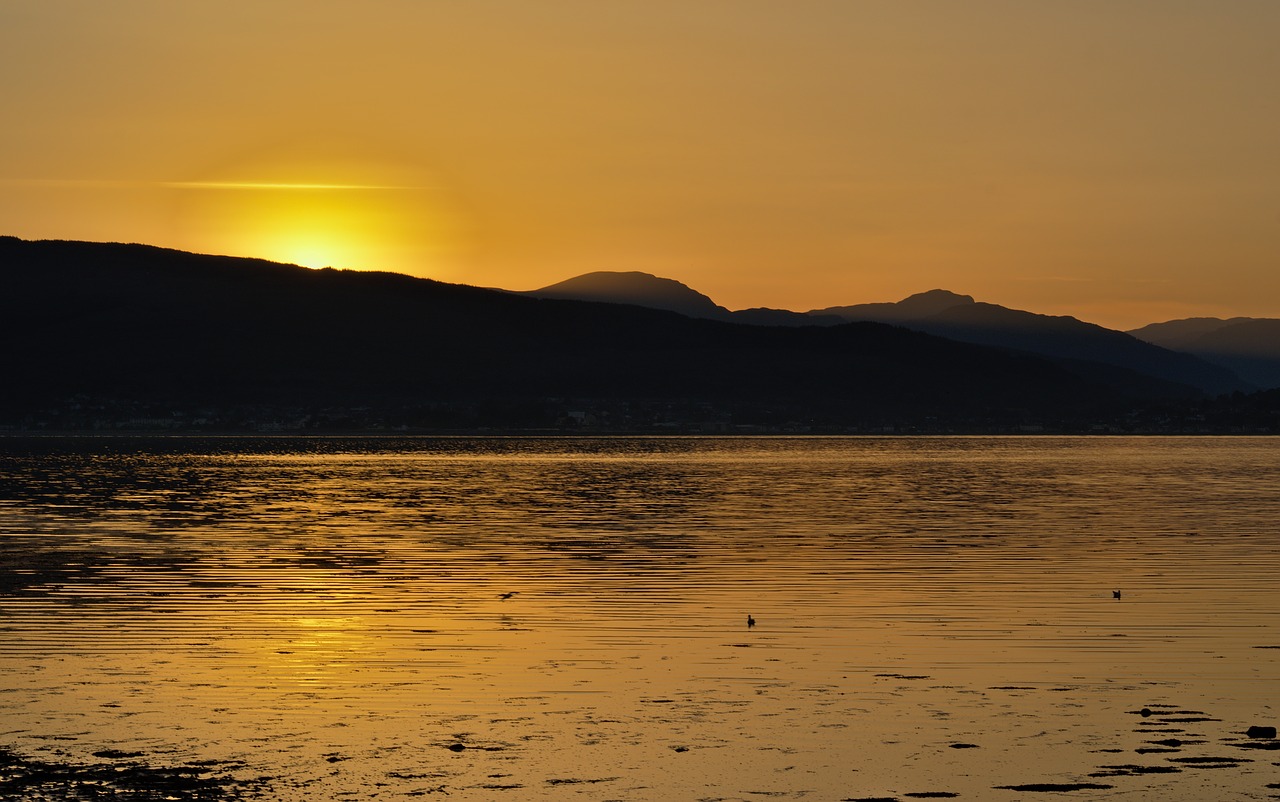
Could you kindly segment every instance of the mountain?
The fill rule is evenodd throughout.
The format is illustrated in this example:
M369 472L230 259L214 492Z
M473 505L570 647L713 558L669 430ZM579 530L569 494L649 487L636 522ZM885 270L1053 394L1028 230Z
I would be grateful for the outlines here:
M579 276L536 290L522 293L536 298L585 301L632 305L675 312L689 317L770 326L803 326L840 324L845 321L833 316L825 318L786 310L762 308L733 311L717 304L709 297L677 281L637 271L625 272L598 271Z
M931 290L895 303L867 304L814 310L813 314L836 315L847 321L868 321L888 323L963 342L1026 351L1058 359L1105 364L1136 371L1168 381L1192 385L1210 394L1255 389L1226 367L1140 339L1131 335L1066 316L1049 316L976 301L972 297L941 290Z
M0 423L21 428L111 426L143 417L218 425L290 418L310 427L350 419L358 424L450 428L550 426L595 418L620 429L791 424L847 431L887 425L924 425L970 431L1002 430L1029 423L1069 428L1123 413L1132 403L1188 398L1190 389L1122 370L1088 380L1042 357L975 346L874 323L800 327L749 326L688 317L642 307L538 298L386 273L308 269L258 260L199 255L139 245L20 240L0 237L0 338L6 349Z
M1192 318L1152 324L1129 332L1134 337L1163 347L1186 352L1233 371L1251 383L1264 388L1280 388L1280 319L1238 317L1229 319L1209 318Z
M1127 333L1145 341L1175 350L1186 350L1201 337L1209 333L1238 322L1253 320L1252 318L1235 318L1227 320L1211 317L1197 317L1150 324Z
M675 312L689 317L711 319L727 319L731 311L718 305L710 298L673 279L662 278L638 271L624 272L597 271L578 276L543 288L525 293L536 298L586 301L633 305Z
M835 325L847 322L875 322L893 325L968 343L1030 352L1058 360L1090 381L1117 382L1119 374L1109 373L1102 366L1135 371L1161 380L1192 386L1210 394L1256 389L1225 364L1174 351L1126 334L1070 317L1047 316L977 301L971 296L938 289L913 295L899 302L830 307L805 313L774 309L729 310L682 283L640 272L598 272L583 275L526 294L538 297L626 304L670 311L696 318L771 326Z
M872 321L899 325L909 322L921 320L959 306L973 305L975 301L972 296L956 294L941 288L913 295L899 302L872 303L835 307L810 311L810 315L834 316L846 321Z

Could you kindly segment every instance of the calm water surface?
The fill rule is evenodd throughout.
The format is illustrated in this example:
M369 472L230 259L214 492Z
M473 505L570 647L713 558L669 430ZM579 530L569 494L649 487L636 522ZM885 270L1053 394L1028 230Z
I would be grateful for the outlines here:
M1280 798L1280 752L1243 731L1280 722L1280 441L1270 439L998 438L235 439L0 439L0 746L38 759L101 764L108 749L160 764L223 760L235 775L265 779L269 799L646 800L1044 799L1209 800Z

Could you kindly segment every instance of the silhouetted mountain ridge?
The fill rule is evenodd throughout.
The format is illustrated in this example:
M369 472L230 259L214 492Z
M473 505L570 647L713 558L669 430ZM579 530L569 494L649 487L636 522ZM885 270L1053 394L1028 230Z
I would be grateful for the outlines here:
M971 296L940 289L915 294L899 302L826 307L803 314L778 309L730 311L682 283L638 272L616 273L601 271L574 278L531 293L537 296L596 301L664 309L694 317L764 325L833 325L845 322L876 322L899 326L958 341L994 347L1019 350L1066 361L1075 370L1089 373L1086 363L1098 363L1136 371L1161 380L1194 386L1209 394L1256 389L1228 367L1155 345L1126 334L1067 316L1048 316L977 301Z
M1210 394L1255 389L1227 368L1141 340L1128 334L1066 316L1049 316L976 301L972 297L943 290L935 290L911 296L898 303L861 305L814 310L821 314L837 314L846 321L872 321L889 323L963 342L1028 351L1054 358L1104 363L1141 372L1154 377L1195 386Z
M539 298L628 304L676 312L691 317L718 319L728 316L729 310L716 304L711 298L675 280L637 271L621 272L597 271L578 276L525 294Z
M834 316L845 321L857 320L881 322L894 324L926 318L958 306L972 305L976 302L972 296L958 294L944 289L935 289L912 295L899 302L870 303L848 306L833 307L810 311L810 315Z
M1024 350L1052 357L1100 362L1134 370L1165 380L1190 384L1212 394L1253 388L1226 369L1208 363L1193 356L1152 345L1126 334L1068 316L1048 316L980 302L968 305L955 306L925 318L902 323L913 329L969 343Z
M1231 370L1255 385L1266 388L1280 387L1280 319L1238 317L1229 319L1209 318L1192 318L1153 324L1128 332L1134 337L1160 346L1193 354L1207 361Z
M695 318L633 306L547 299L384 273L324 270L130 245L0 239L0 263L6 291L0 297L0 334L7 346L5 414L26 421L42 409L123 408L132 403L191 409L261 406L276 409L342 408L392 411L414 426L544 425L555 408L579 408L616 416L620 426L632 425L642 411L647 425L663 419L704 424L800 421L819 426L864 426L931 421L970 429L1032 421L1081 421L1136 400L1187 398L1189 389L1116 369L1076 372L1038 357L964 344L874 323L797 327L751 326Z
M675 280L637 271L618 272L610 271L594 271L543 288L522 293L536 298L584 301L632 305L675 312L689 317L755 325L788 326L831 325L845 322L836 317L825 317L778 309L760 308L732 311L715 303L711 298Z

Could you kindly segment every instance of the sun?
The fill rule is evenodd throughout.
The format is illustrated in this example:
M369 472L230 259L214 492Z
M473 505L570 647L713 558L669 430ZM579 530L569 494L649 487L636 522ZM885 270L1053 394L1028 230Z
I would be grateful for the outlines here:
M182 215L188 241L194 240L193 249L213 253L253 257L310 267L389 271L436 278L448 278L454 267L459 236L456 218L436 187L413 171L361 164L353 168L349 162L312 160L305 162L246 165L212 179L173 184L185 197Z
M238 236L247 248L263 258L315 268L328 267L399 271L405 267L385 252L389 246L413 237L415 233L401 219L405 214L390 200L373 191L344 188L301 189L272 187L252 191L252 197L240 199L242 210L238 226Z

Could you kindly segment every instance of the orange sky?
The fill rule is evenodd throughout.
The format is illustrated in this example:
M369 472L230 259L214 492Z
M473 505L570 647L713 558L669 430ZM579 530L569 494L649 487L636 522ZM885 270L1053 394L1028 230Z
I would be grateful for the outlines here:
M609 0L365 0L219 0L5 0L0 5L0 70L5 124L0 127L0 233L24 237L129 241L319 265L390 270L485 286L532 289L590 270L642 270L679 279L732 308L766 305L798 309L892 299L939 286L1002 304L1125 328L1185 315L1280 316L1280 53L1280 4L1272 0L1076 0L1069 3L1032 0Z

